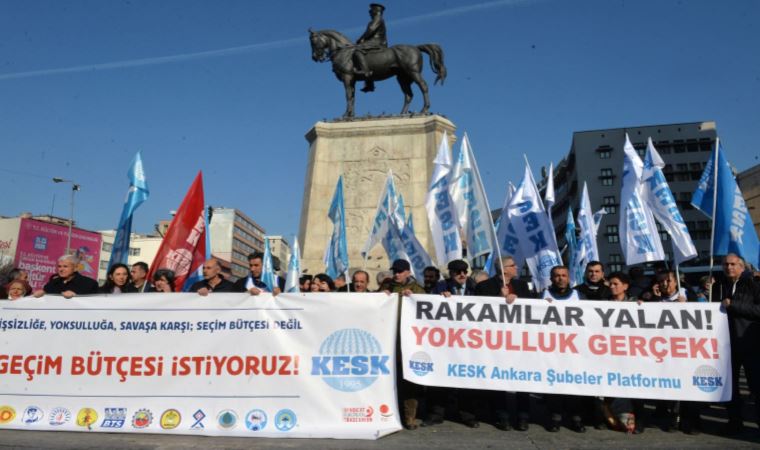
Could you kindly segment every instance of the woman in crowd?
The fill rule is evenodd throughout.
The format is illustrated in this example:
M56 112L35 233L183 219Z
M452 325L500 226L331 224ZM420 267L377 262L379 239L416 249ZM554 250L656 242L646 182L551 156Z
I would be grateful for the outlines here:
M107 278L104 284L100 287L99 292L109 294L119 294L125 292L127 286L130 281L130 276L129 269L125 264L117 263L110 267L107 273Z
M16 279L7 284L5 288L8 294L8 300L17 300L26 296L30 294L32 289L30 285L24 280Z
M155 292L159 292L168 293L174 292L175 273L169 269L162 268L157 270L153 275L153 281Z
M312 292L334 292L336 289L334 282L331 277L324 273L316 274L312 282ZM317 285L317 289L315 291L314 285Z
M596 406L601 409L601 414L607 426L614 430L625 431L629 433L638 434L643 433L644 429L644 421L642 416L644 411L644 405L643 401L639 399L617 398L606 397ZM607 277L610 294L609 300L617 302L638 302L640 305L642 302L628 292L631 285L631 281L629 276L622 272L614 272Z

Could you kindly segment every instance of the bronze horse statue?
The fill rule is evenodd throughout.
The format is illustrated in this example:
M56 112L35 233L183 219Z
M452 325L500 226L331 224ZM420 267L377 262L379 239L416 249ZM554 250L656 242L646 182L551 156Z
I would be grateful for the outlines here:
M423 44L418 46L406 45L397 45L366 54L367 65L372 74L371 81L380 81L395 76L404 94L404 102L401 114L407 114L413 95L411 85L416 82L423 95L424 105L420 113L425 114L429 112L430 104L427 84L422 75L423 61L422 52L429 55L432 70L437 76L434 82L443 84L447 73L444 65L442 48L436 44ZM309 29L312 54L312 59L316 62L332 61L332 68L338 80L343 82L344 86L347 106L343 118L354 117L355 89L356 81L367 81L364 75L356 72L353 61L354 45L348 38L339 32L332 30L313 31Z

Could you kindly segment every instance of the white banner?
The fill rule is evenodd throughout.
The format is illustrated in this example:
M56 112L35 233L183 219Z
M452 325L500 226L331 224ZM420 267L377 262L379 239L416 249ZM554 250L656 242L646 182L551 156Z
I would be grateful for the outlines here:
M729 333L726 317L717 303L665 303L605 302L601 301L568 303L521 299L508 306L503 299L488 297L445 297L429 295L415 295L403 300L401 332L404 379L423 385L547 393L654 399L708 401L728 401L731 396L731 367Z
M394 387L397 297L380 294L280 294L276 299L266 293L255 297L244 294L155 294L79 297L69 300L54 296L0 303L0 428L79 431L165 433L222 436L375 439L401 429Z

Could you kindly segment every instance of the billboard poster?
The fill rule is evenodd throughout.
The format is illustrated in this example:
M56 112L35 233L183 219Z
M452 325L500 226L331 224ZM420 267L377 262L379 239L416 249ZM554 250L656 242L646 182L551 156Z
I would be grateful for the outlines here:
M57 259L66 253L66 249L68 234L68 227L31 219L21 219L17 244L15 259L17 267L27 271L29 275L29 282L34 290L41 289L56 271ZM78 270L81 274L97 280L102 238L100 234L72 227L71 244L72 251L80 258Z

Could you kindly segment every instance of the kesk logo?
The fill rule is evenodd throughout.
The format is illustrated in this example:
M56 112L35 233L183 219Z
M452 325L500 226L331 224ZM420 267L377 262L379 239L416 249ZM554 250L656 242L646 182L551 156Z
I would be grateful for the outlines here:
M92 424L97 423L98 415L95 409L89 408L81 408L77 415L76 422L77 426L85 427L91 429Z
M254 431L260 431L264 429L267 424L268 418L266 414L263 410L259 409L253 409L246 414L245 419L246 426L249 430Z
M358 329L342 329L331 334L322 343L319 350L320 356L313 356L311 375L321 376L328 385L337 390L347 392L353 392L362 390L373 384L380 375L390 375L389 364L390 356L382 354L382 349L377 339L368 332Z
M52 409L50 415L49 424L53 426L59 426L69 422L71 418L71 413L67 408L61 407L57 407Z
M44 413L42 409L36 406L30 406L25 409L22 418L22 423L29 425L39 422L43 419Z
M160 422L161 428L169 430L177 428L181 421L181 414L175 409L168 409L162 414L160 418Z
M409 368L415 375L420 376L424 376L429 373L433 372L433 363L430 357L427 353L423 352L417 352L410 356L409 364Z
M16 413L15 409L10 406L0 406L0 424L5 424L9 423L15 419Z
M705 365L701 366L697 367L692 377L692 384L704 392L708 393L716 391L719 387L723 387L723 380L716 368Z

